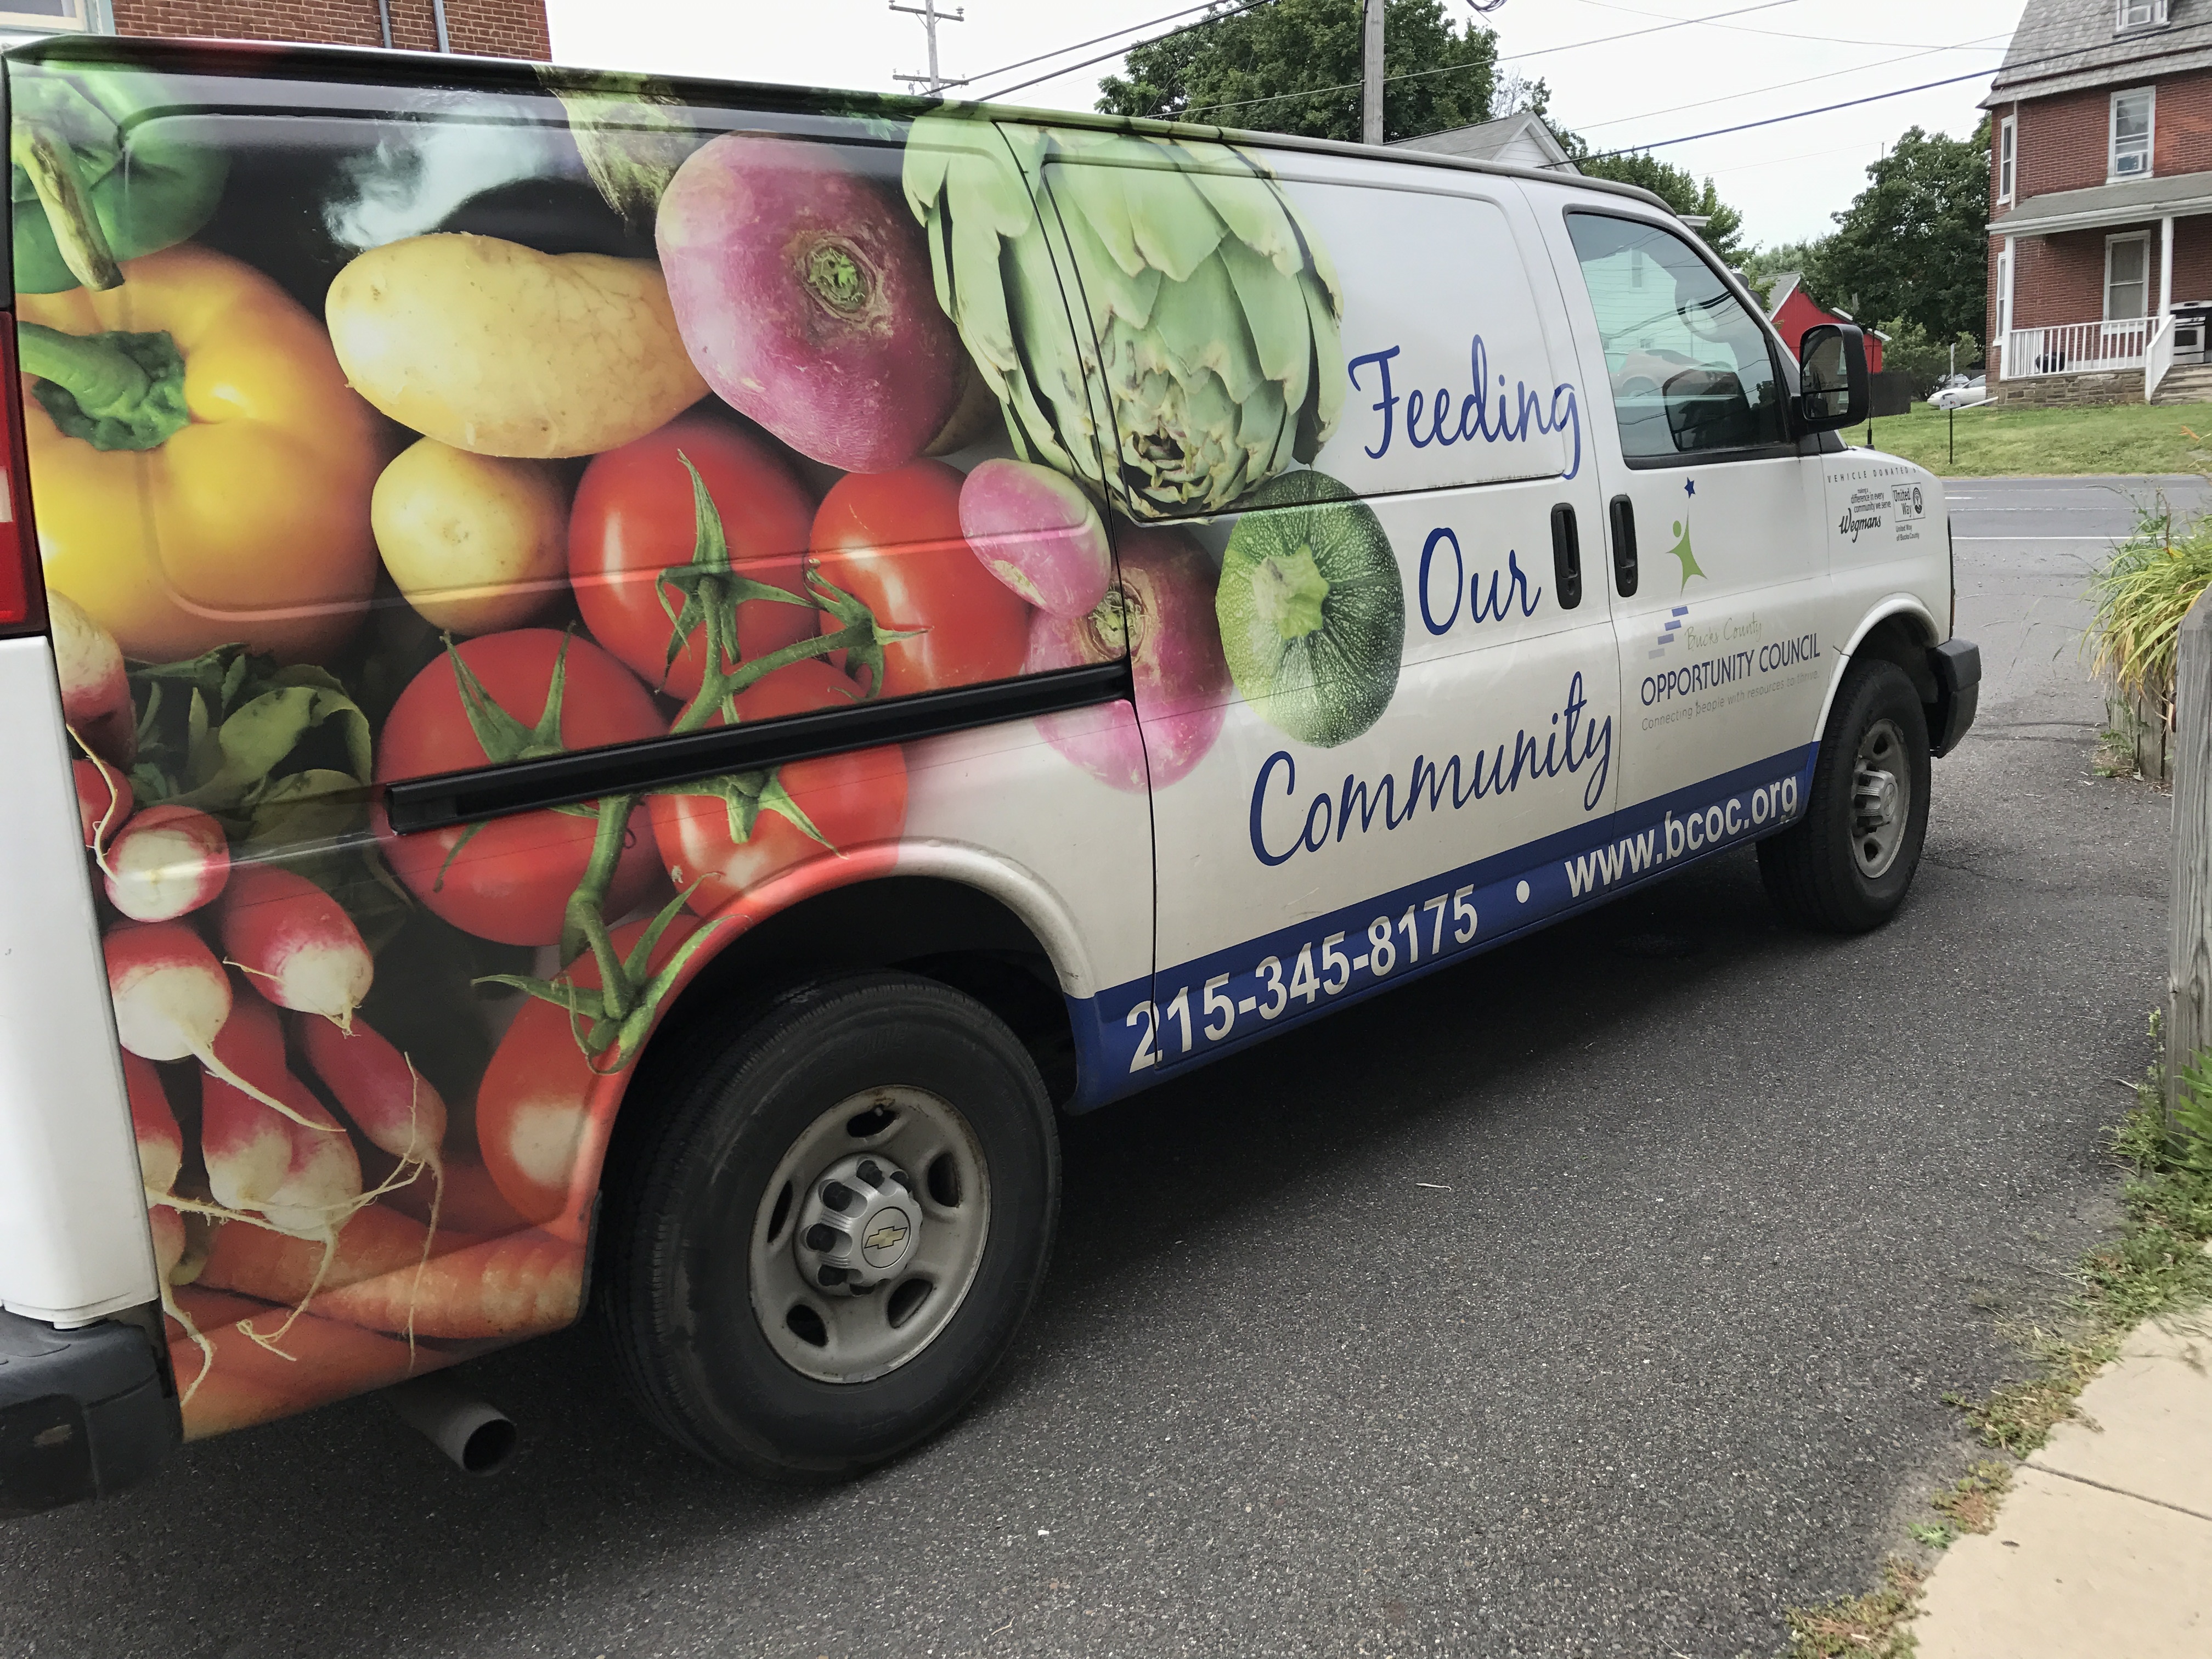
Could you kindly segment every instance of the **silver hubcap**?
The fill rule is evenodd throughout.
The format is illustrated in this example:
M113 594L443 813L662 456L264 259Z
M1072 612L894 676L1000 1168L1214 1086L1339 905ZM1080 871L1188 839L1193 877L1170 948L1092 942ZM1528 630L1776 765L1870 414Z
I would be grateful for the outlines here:
M1890 869L1897 856L1911 811L1911 779L1901 732L1892 720L1875 721L1862 739L1856 759L1851 801L1853 854L1862 874L1878 879Z
M752 1230L749 1268L752 1307L769 1344L786 1364L818 1381L850 1383L867 1381L905 1364L942 1333L970 1288L988 1238L990 1202L988 1170L973 1133L955 1107L925 1090L891 1085L856 1094L825 1112L793 1141L768 1185Z

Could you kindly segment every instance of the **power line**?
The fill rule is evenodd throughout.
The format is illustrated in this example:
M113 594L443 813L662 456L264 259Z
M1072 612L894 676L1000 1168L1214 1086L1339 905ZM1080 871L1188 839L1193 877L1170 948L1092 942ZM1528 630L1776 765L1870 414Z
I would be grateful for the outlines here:
M1180 33L1255 9L1261 6L1273 3L1275 0L1245 0L1245 3L1200 19L1196 22L1168 31L1160 35L1061 67L1027 81L979 95L983 99L994 100L1085 67L1121 56L1139 46L1155 44ZM1070 47L1061 50L1076 50L1080 48Z
M1217 0L1202 0L1200 3L1139 23L1129 25L1082 42L1074 43L982 72L970 78L976 80L987 80L1071 52L1082 50L1115 38L1196 13L1209 10Z
M1407 72L1385 77L1385 84L1456 72L1576 49L1632 39L1726 18L1801 3L1797 0L1760 0L1759 3L1710 16L1678 20L1652 27L1507 54L1478 62ZM1315 97L1361 87L1362 82L1353 82L1253 99L1226 101L1184 110L1170 118L1187 120L1198 114L1229 109L1242 109L1302 97Z
M1684 104L1578 126L1576 131L1583 134L1609 125L1620 125L1758 95L1845 75L1856 74L1944 52L1990 48L1982 42L1967 42L1953 46L1929 47L1904 56L1854 66Z
M1711 26L1732 32L1750 33L1771 38L1816 43L1910 48L1925 51L1949 50L1953 48L1917 42L1902 42L1866 40L1856 37L1831 37L1760 28L1752 26L1715 21ZM1581 0L1584 4L1633 15L1663 18L1669 15L1648 11L1639 8L1617 3L1615 0Z

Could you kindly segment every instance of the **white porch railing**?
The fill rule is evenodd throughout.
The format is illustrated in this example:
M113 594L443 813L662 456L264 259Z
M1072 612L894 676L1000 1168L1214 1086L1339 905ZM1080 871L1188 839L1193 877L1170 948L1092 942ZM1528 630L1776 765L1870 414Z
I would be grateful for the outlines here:
M2143 319L2061 325L2009 331L2003 342L2000 374L2004 380L2017 380L2055 374L2126 370L2145 367L2148 321Z
M2173 319L2170 314L2160 318L2147 342L2145 349L2145 403L2153 401L2160 383L2173 363Z

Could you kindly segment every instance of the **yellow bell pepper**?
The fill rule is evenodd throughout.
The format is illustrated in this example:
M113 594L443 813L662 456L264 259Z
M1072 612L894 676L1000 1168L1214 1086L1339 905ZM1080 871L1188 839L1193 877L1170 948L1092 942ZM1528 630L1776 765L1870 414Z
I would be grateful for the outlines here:
M369 520L370 493L385 458L381 428L368 405L348 387L323 325L265 276L228 256L186 243L122 264L123 284L108 291L20 295L18 316L33 507L47 580L107 629L128 657L179 661L233 641L291 660L315 660L340 644L364 616L379 565Z

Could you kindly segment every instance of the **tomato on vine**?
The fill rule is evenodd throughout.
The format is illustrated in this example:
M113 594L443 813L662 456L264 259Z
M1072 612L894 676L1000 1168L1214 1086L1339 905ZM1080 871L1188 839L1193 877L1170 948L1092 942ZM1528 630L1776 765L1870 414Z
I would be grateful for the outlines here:
M588 641L548 629L526 629L459 641L420 672L396 701L382 730L374 776L386 782L659 737L665 726L648 692L623 665ZM509 944L543 946L558 942L569 899L587 871L599 824L596 809L587 806L538 811L402 836L392 835L379 805L375 818L389 865L427 908L468 933ZM653 896L660 873L653 842L632 826L616 863L605 914L618 917Z

